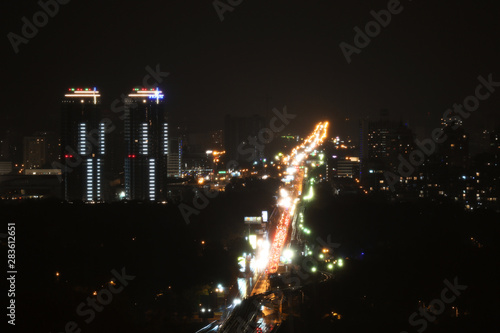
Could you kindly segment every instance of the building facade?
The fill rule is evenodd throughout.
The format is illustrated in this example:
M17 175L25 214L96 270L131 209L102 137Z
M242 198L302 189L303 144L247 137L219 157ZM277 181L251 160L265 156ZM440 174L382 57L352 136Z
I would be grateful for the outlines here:
M61 126L61 151L63 198L67 201L75 201L98 202L104 200L102 175L106 150L105 129L106 124L102 120L101 113L100 92L95 88L71 88L62 101Z
M24 137L23 148L23 163L25 169L38 169L46 167L54 161L58 160L60 148L55 133L47 132L38 132L33 135L35 136Z
M125 101L124 127L125 145L125 164L124 168L125 176L125 197L129 200L149 201L164 200L167 194L166 189L167 164L169 149L168 128L167 117L163 93L158 89L135 88Z

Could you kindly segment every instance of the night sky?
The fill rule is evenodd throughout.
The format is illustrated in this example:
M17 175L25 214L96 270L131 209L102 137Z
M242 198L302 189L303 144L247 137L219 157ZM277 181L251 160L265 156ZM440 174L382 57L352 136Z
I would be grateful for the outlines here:
M348 64L339 46L341 42L353 43L355 26L362 28L373 19L369 11L387 9L387 1L244 1L231 12L225 12L222 23L211 1L83 1L73 0L59 8L59 12L28 43L19 45L19 53L15 54L7 36L8 32L21 33L23 15L30 19L40 8L36 1L11 1L3 4L1 25L3 35L2 50L3 84L2 127L17 129L27 136L38 130L57 129L61 97L69 87L98 87L103 96L104 107L108 109L112 101L140 84L147 73L144 67L160 65L161 71L171 73L161 85L168 99L168 105L173 121L196 120L207 128L221 128L224 114L238 115L265 114L266 109L287 107L289 112L297 115L288 130L305 134L313 124L324 119L333 121L331 134L346 133L356 128L360 116L378 117L379 109L387 109L394 118L406 121L421 135L439 125L439 119L445 110L474 92L478 76L491 74L500 82L499 1L401 1L402 13L392 16L391 22ZM500 88L465 124L472 130L499 126Z

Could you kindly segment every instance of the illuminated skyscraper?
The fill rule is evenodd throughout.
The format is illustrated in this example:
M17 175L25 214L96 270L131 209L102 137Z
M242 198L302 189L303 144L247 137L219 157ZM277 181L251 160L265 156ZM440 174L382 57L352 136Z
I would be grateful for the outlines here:
M100 95L96 88L71 88L62 101L61 130L61 157L63 168L63 198L68 201L74 201L79 200L91 202L103 201L102 171L106 149L105 142L105 125L101 117Z
M125 101L124 127L125 143L125 195L128 200L152 201L165 199L166 193L167 160L169 149L167 120L163 93L158 89L135 88Z

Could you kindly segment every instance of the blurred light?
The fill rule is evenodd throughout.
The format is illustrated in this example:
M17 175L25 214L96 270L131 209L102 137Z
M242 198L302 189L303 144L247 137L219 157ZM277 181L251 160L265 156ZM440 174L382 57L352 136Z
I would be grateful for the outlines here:
M257 235L249 235L249 242L251 246L254 250L257 248Z
M294 254L292 250L290 249L288 249L284 251L283 254L286 259L290 260L292 259Z
M312 200L314 196L313 187L314 186L310 186L309 188L309 192L307 196L303 197L304 200Z

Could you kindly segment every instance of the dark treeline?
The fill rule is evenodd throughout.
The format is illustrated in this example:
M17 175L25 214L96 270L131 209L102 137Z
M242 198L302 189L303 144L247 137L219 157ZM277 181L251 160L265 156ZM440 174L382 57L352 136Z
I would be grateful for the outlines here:
M499 308L497 300L500 295L498 262L499 254L497 239L499 234L499 214L491 211L466 212L460 205L425 201L409 203L391 203L382 198L364 196L334 197L327 188L319 188L313 201L305 209L305 222L313 231L308 242L314 244L317 236L326 240L329 234L332 242L339 243L340 247L335 251L336 256L348 258L343 268L336 268L332 280L324 284L311 284L304 288L306 299L301 318L289 319L285 332L303 332L312 330L320 332L415 332L424 332L483 332L492 326ZM458 284L468 286L453 302L447 303L441 315L429 314L434 321L424 320L422 314L413 318L416 324L412 325L408 321L412 314L419 311L419 304L427 306L435 299L441 299L441 293L446 287L445 278L453 284L456 277ZM333 318L332 313L342 314L341 321Z
M208 293L219 283L228 286L234 282L239 271L236 258L244 252L249 252L249 247L244 240L243 216L259 214L270 206L276 183L247 181L245 186L237 185L209 200L209 204L197 214L191 215L187 224L176 204L159 204L132 202L103 204L63 203L56 201L26 201L18 203L1 202L2 222L15 222L18 275L16 299L17 303L17 325L20 332L64 332L66 323L74 320L84 332L108 332L112 331L131 332L193 332L202 324L192 324L188 319L199 310L198 305L202 296ZM90 315L79 316L76 311L79 305L95 292L107 288L113 276L112 269L121 272L123 267L128 275L136 276L121 292L114 295L112 301L87 324ZM185 203L193 207L191 198L187 198ZM6 244L2 242L2 248L6 251Z

